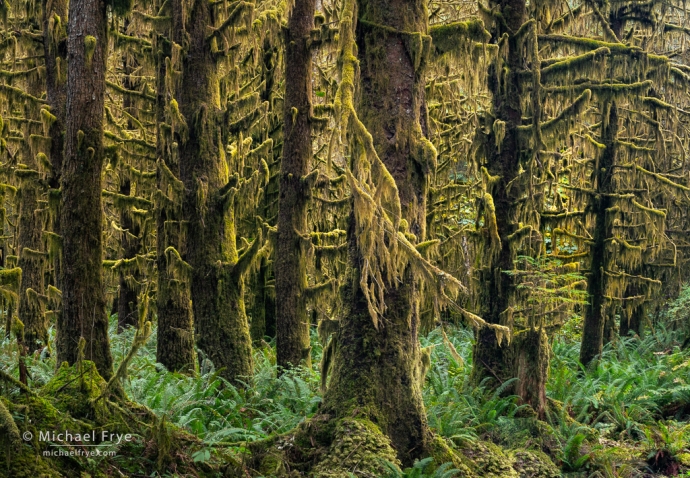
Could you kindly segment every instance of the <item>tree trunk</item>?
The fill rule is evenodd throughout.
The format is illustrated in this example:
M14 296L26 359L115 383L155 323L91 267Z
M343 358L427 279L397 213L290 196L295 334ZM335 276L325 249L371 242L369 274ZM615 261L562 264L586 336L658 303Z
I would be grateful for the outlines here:
M531 328L521 333L515 340L516 367L517 375L516 393L522 403L530 405L540 420L545 420L546 402L546 385L551 352L547 334L543 328Z
M47 101L54 119L50 124L47 133L50 138L50 149L47 153L51 166L47 179L49 200L48 204L50 220L45 230L49 231L47 238L47 250L52 269L50 281L57 289L62 289L60 221L59 194L63 163L67 92L66 86L67 52L66 30L64 24L56 25L55 17L62 19L67 19L67 0L43 0L43 39ZM58 317L61 313L60 307L54 307ZM58 304L51 304L52 308Z
M138 292L135 284L140 278L137 268L133 268L128 272L121 267L118 274L119 282L117 306L118 320L118 332L129 326L138 326ZM119 211L120 227L124 230L121 234L121 250L123 259L132 259L140 252L141 244L139 227L132 218L131 212L126 206ZM129 64L127 55L123 55L123 60L125 77L123 83L124 88L128 90L137 90L137 81L132 79L131 74L135 68ZM118 194L129 196L131 192L131 183L129 177L122 177ZM131 114L136 115L135 111L131 111L132 99L129 95L123 95L123 109ZM132 129L134 125L129 119L127 129ZM129 22L125 21L125 32Z
M197 345L227 380L234 382L252 373L251 343L243 296L243 275L248 266L247 261L240 261L236 244L234 205L227 203L225 195L230 178L221 137L224 115L221 109L217 67L207 39L209 29L213 28L211 13L212 5L202 0L194 0L190 15L185 13L181 1L173 2L173 34L186 36L175 42L185 46L181 82L177 96L180 110L188 128L188 138L180 138L180 178L185 185L182 208L183 219L187 222L185 259L191 266L191 292ZM262 240L260 233L252 247L253 253Z
M522 193L518 179L521 156L523 149L519 143L518 126L522 125L522 108L520 100L524 95L520 81L520 73L524 68L519 41L514 35L527 19L525 0L499 0L491 3L491 7L497 9L505 20L505 24L499 21L491 35L497 42L505 32L509 35L508 46L510 53L507 59L507 73L494 63L490 66L488 78L489 88L493 96L493 114L497 121L505 122L505 136L500 143L492 135L487 143L487 170L491 176L498 176L498 181L491 192L495 213L496 225L500 244L493 244L495 238L489 237L484 247L488 259L479 271L478 292L478 313L488 323L499 324L510 305L510 300L515 294L515 283L513 278L502 271L514 269L514 257L508 237L518 229L516 204ZM514 377L513 349L499 345L494 330L485 326L476 332L476 341L473 351L473 381L478 384L487 377L499 384ZM492 129L494 125L485 125Z
M38 294L44 294L44 262L42 233L43 229L43 212L39 207L38 199L41 193L41 188L38 182L38 165L35 154L31 149L29 139L32 134L38 134L40 131L32 131L32 124L28 122L23 125L25 140L21 147L22 161L32 173L26 172L20 179L18 231L18 266L22 271L19 292L18 317L24 325L24 343L28 355L48 345L48 334L43 309L38 299ZM42 84L31 80L27 91L34 96L40 96ZM32 111L34 105L26 104L26 119L38 119L37 111Z
M283 155L281 162L278 231L274 267L276 296L280 298L276 312L277 338L277 363L279 367L288 368L303 363L310 364L310 346L309 323L306 307L305 290L307 286L306 261L302 235L307 234L307 208L311 194L310 184L305 183L304 178L311 170L312 157L311 120L312 111L311 98L312 92L310 34L314 26L315 0L296 0L289 18L285 41L286 47L286 86L284 106L284 132Z
M138 276L135 268L131 272L119 270L119 287L117 304L118 322L118 332L129 326L138 326L138 296L136 288L134 287L132 279L137 280ZM120 213L120 226L125 232L121 232L121 247L123 259L130 259L135 257L140 250L139 229L132 218L131 213L128 209L123 207ZM129 179L124 179L120 187L119 193L128 197L131 191L131 184ZM127 274L133 275L128 279Z
M606 250L607 240L612 237L612 228L607 219L607 209L611 207L611 197L606 194L614 192L612 183L613 167L616 163L617 148L616 143L618 128L618 119L617 106L615 102L604 102L602 119L602 143L606 146L599 159L596 174L596 190L598 194L594 199L591 209L595 217L595 227L593 235L593 243L590 250L591 259L588 277L588 302L586 306L580 355L580 360L583 365L588 365L600 355L603 347L605 318L606 271L609 262Z
M102 0L72 0L69 5L67 98L65 152L62 176L61 233L63 240L63 272L62 297L63 307L57 330L57 364L65 361L71 364L77 360L79 338L86 339L85 358L94 362L100 374L107 380L112 374L112 357L110 352L102 268L102 236L103 216L101 200L102 179L101 175L104 158L103 141L103 127L107 32L106 3Z
M182 200L175 197L168 201L158 202L156 209L157 291L157 315L158 319L156 359L169 370L181 372L193 372L195 367L194 330L189 283L181 277L175 278L168 267L165 252L169 246L179 246L180 238L180 207L174 203ZM169 181L165 178L164 167L173 173L179 178L179 164L173 162L173 158L170 152L172 139L166 138L161 129L165 121L166 91L165 82L166 56L170 56L170 42L160 34L157 39L158 45L156 70L157 94L156 104L157 134L157 155L159 162L157 173L157 189L161 195L174 188L168 188Z
M354 215L350 215L348 234L348 259L350 275L342 288L344 309L339 329L335 336L337 346L333 360L331 381L324 398L324 410L338 417L359 416L372 420L389 439L403 465L408 466L416 459L428 455L432 438L422 400L421 355L418 338L420 286L409 265L398 285L389 284L385 293L386 310L376 330L360 285L360 276L364 262L356 233ZM404 217L418 242L424 241L426 232L426 216L427 180L431 166L420 153L426 125L426 110L424 101L425 67L423 44L415 45L408 41L412 31L426 35L428 14L423 1L403 2L399 0L366 0L360 3L357 40L361 69L361 89L358 114L372 136L377 153L395 180Z

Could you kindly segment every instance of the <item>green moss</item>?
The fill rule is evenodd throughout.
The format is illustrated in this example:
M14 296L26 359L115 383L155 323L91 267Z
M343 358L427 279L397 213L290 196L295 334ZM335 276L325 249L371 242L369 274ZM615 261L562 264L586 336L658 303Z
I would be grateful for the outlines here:
M478 475L475 472L476 465L469 459L449 446L445 439L439 436L435 436L432 440L430 446L431 457L434 459L434 467L437 467L445 463L452 463L454 468L460 471L460 476L467 478L472 478Z
M466 21L456 22L448 24L438 25L433 26L429 29L436 51L440 54L460 49L460 47L470 41L486 42L490 39L491 35L484 27L484 23L479 19L472 19Z
M476 474L484 478L519 478L520 476L513 466L513 458L505 453L500 447L490 442L484 442L476 441L461 449L462 454L473 461L476 467Z
M90 65L96 48L97 40L94 36L88 35L84 38L85 52L85 56L87 65Z
M101 424L106 423L110 418L110 413L103 400L94 403L95 399L99 397L105 388L106 382L99 374L93 362L84 360L79 368L77 365L70 366L64 362L55 375L45 386L41 391L42 396L49 397L57 408L64 413L69 413L73 418L91 420Z
M337 422L334 432L334 439L325 457L312 471L310 476L328 478L348 478L353 470L357 470L356 476L376 478L383 474L382 460L398 464L396 453L389 440L378 427L371 421L359 418L346 418Z
M561 476L560 471L549 457L541 451L533 450L512 450L509 455L513 462L513 467L518 473L520 478L557 478Z

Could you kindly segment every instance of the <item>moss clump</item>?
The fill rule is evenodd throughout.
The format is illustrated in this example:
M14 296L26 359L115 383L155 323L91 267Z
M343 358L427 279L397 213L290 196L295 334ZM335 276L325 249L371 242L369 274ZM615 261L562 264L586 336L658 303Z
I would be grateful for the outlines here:
M505 454L502 448L490 442L482 442L478 441L470 444L461 450L464 455L472 460L476 466L476 475L485 478L519 478L520 476L513 466L513 458Z
M69 366L65 361L55 375L45 386L42 391L42 395L51 399L57 409L78 419L90 420L100 424L108 422L110 415L104 400L96 401L105 389L106 382L99 374L93 362L84 360L78 365Z
M398 465L397 455L390 442L377 425L368 420L359 418L346 418L337 422L334 432L334 439L325 457L313 470L311 476L323 478L349 478L353 472L357 477L367 477L376 478L382 476L384 469L382 465L384 460Z
M30 436L30 440L21 440L11 455L0 452L0 476L10 476L14 478L47 478L69 476L75 476L78 472L72 469L74 462L60 458L44 458L41 453L47 449L47 442L39 442L39 432L47 430L69 430L75 433L86 431L81 423L74 421L63 415L45 399L34 395L22 394L13 398L11 403L0 397L0 406L4 404L18 427L19 436L26 437ZM1 438L4 431L0 431ZM27 432L31 435L22 435Z
M445 463L452 463L454 468L460 471L459 476L466 478L472 478L478 475L473 471L476 465L466 457L459 453L449 446L445 439L439 436L435 436L432 441L430 447L431 456L434 460L433 467L438 467Z
M509 453L513 461L513 467L518 473L520 478L557 478L561 476L560 470L547 455L540 451L534 450L515 450Z

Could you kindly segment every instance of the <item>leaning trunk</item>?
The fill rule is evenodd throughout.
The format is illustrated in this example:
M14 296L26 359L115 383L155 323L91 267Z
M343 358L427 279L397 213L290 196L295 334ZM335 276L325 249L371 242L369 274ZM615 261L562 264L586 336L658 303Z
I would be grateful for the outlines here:
M104 161L103 128L107 32L106 2L100 0L72 0L69 5L67 98L65 152L62 176L61 227L63 241L62 312L57 329L57 362L76 363L79 353L78 345L81 336L85 339L84 358L94 361L100 374L107 379L112 375L112 360L109 343L102 268L102 236L103 216L101 200L102 180L102 166Z

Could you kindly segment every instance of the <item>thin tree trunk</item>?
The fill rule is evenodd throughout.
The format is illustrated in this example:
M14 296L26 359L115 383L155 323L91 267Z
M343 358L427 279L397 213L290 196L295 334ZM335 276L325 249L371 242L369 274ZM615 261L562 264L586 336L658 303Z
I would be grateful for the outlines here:
M277 244L274 266L276 296L280 298L276 313L277 337L277 365L284 368L310 363L309 319L307 315L305 293L307 285L306 263L302 235L307 234L307 206L311 195L310 186L302 179L310 172L312 160L311 117L312 113L311 96L312 92L310 34L314 26L315 0L296 0L291 12L286 33L286 87L284 107L284 132L283 155L281 162Z
M169 246L178 246L180 241L180 214L178 205L167 206L167 202L158 204L156 208L157 234L156 238L157 256L157 315L158 319L157 338L157 361L163 364L169 371L192 372L195 367L194 334L190 291L188 282L180 278L175 278L169 270L165 252ZM156 111L157 125L157 155L159 162L157 173L157 187L161 194L168 191L168 185L162 168L166 168L179 178L179 164L173 162L169 144L165 140L161 129L165 119L166 93L165 83L166 67L165 57L170 55L170 42L160 34L158 40L160 49L157 55L156 75L157 87ZM174 202L178 198L170 198Z
M138 326L138 293L135 283L141 277L136 268L125 272L122 267L119 272L119 282L117 306L118 319L118 332L129 326ZM141 244L139 227L133 219L131 212L128 208L124 207L119 211L120 227L124 230L121 234L121 250L123 259L132 259L140 252ZM134 69L128 62L126 54L123 58L125 76L123 86L129 90L136 90L136 81L132 79L131 74ZM121 179L119 193L126 196L131 194L131 181L126 177ZM131 110L132 100L129 95L123 95L123 109L131 114L137 114ZM128 130L135 126L128 120ZM125 20L125 31L129 22Z
M38 165L36 157L29 144L29 139L32 134L38 134L40 131L32 131L32 124L28 122L23 125L25 141L21 148L22 161L32 173L25 173L20 179L18 231L18 266L22 271L21 279L19 287L19 296L18 317L24 325L24 344L28 355L48 344L48 334L43 311L37 295L44 293L44 264L42 232L43 228L43 215L38 202L41 192L41 188L38 182ZM39 96L43 85L35 81L31 81L28 89L29 93L35 96ZM32 105L26 104L26 118L38 119L37 111L31 111Z
M47 100L54 120L50 124L47 134L50 138L50 149L47 153L51 166L48 176L50 224L45 228L51 233L59 236L52 236L53 245L48 235L48 258L52 263L52 274L50 280L55 287L61 290L61 246L59 221L60 215L59 207L60 201L55 199L60 186L64 153L64 141L66 114L67 88L66 89L67 49L66 33L64 24L56 25L55 18L67 19L67 0L43 0L43 39ZM57 310L58 317L61 312Z
M61 233L63 240L63 286L62 295L63 308L57 329L57 362L74 363L78 357L78 343L81 336L87 342L84 350L85 358L94 362L100 374L107 380L112 374L112 357L110 352L102 267L102 236L103 216L101 200L102 179L101 175L104 158L103 141L103 127L107 32L106 3L102 0L72 0L69 5L67 98L65 152L62 176Z
M118 319L118 332L129 326L137 326L138 322L138 296L136 288L132 285L125 272L121 270L119 273L119 285L117 305ZM121 232L121 247L123 259L130 259L135 257L140 250L139 229L133 220L130 212L124 207L120 212L120 226L125 232ZM124 179L118 192L123 195L129 196L131 189L131 184L129 179ZM134 269L131 273L134 280L138 279L138 275Z
M608 266L608 260L606 250L606 242L612 235L612 228L607 219L608 210L611 206L611 198L608 194L614 192L612 188L613 167L616 163L617 148L616 143L618 131L618 113L615 101L608 101L603 103L602 136L602 143L606 146L599 159L596 174L596 187L597 195L592 205L592 210L595 217L595 225L590 253L591 258L588 279L588 302L586 306L580 355L580 360L583 365L588 365L602 354L605 320L606 270Z
M496 119L505 122L505 135L501 143L492 136L488 142L487 169L490 175L498 177L498 181L491 192L495 213L496 224L500 245L490 242L485 245L485 251L491 257L496 247L498 251L479 272L478 313L488 323L499 324L510 305L510 300L515 294L515 282L511 276L502 272L514 268L514 257L508 237L517 230L515 203L522 193L517 180L522 152L519 142L518 126L522 125L522 109L520 101L523 95L520 79L520 72L523 68L523 58L518 52L522 51L514 35L527 19L525 0L500 0L491 3L501 13L506 23L498 22L492 35L497 41L504 33L508 34L508 47L511 53L507 59L507 75L495 64L491 65L488 76L489 88L493 96L493 114ZM476 341L473 351L473 379L477 384L487 377L499 384L514 376L514 360L513 351L509 346L499 346L494 330L485 326L476 333ZM494 241L495 237L487 240Z

